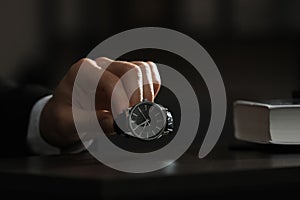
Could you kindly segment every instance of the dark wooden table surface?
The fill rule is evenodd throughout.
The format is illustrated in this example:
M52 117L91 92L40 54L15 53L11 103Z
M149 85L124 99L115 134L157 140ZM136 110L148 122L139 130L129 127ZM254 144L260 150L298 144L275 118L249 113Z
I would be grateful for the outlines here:
M100 197L104 199L117 198L127 199L132 198L152 199L158 197L197 197L197 199L229 197L255 198L262 195L280 197L295 194L299 191L300 185L300 153L294 150L290 151L273 150L269 151L262 151L258 148L235 148L223 147L214 151L211 155L204 159L198 159L194 150L189 151L172 165L159 171L142 174L132 174L116 171L105 166L96 160L90 155L87 152L75 155L45 156L38 156L18 158L6 158L0 159L0 179L2 195L7 194L12 196L17 195L47 197L51 199L64 196L71 197Z

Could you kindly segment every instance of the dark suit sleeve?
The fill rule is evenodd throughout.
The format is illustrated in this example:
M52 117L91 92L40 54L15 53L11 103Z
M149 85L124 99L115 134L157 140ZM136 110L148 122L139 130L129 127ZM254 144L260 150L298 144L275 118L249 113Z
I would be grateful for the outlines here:
M9 84L0 80L0 96L1 94L0 102L1 114L0 121L1 119L0 140L0 156L22 156L31 154L27 145L26 139L29 120L31 110L33 106L38 100L44 96L51 94L50 90L37 85L32 85L20 86L13 84Z

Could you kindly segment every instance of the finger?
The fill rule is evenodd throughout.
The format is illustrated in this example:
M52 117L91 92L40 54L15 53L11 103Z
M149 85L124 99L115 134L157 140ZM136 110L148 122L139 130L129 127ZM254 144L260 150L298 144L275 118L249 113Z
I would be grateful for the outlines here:
M82 58L84 59L81 59L72 66L65 77L63 78L67 79L67 81L73 88L73 83L76 83L78 87L89 89L90 87L91 86L96 84L102 72L98 66L95 61L92 60L87 58ZM78 73L80 73L80 77L77 77ZM74 81L76 80L77 82Z
M97 89L96 96L96 100L99 99L99 103L98 101L99 107L96 107L97 111L99 109L106 109L111 111L115 114L119 114L123 112L125 109L129 107L129 101L126 93L121 81L120 80L116 75L107 70L101 69L103 70L103 74L100 79Z
M153 102L154 100L154 89L153 85L152 74L151 69L148 63L139 61L134 61L130 63L133 63L139 66L142 72L143 82L143 98Z
M150 61L146 62L148 63L152 74L153 87L154 91L154 97L156 97L161 87L161 80L159 72L156 64Z
M63 127L62 128L63 131L61 136L63 136L69 140L70 141L77 141L78 137L83 141L87 141L92 139L96 137L99 133L98 129L96 129L94 124L92 123L99 123L101 127L101 128L105 134L111 135L115 133L114 130L113 124L114 120L111 112L106 110L97 110L96 113L96 117L98 118L93 117L95 116L93 111L88 111L80 109L73 109L73 112L75 112L77 116L74 120L67 120L70 122L68 123L64 123ZM71 112L66 112L63 114L68 115L69 115L69 117L64 119L72 119L73 116L72 116ZM77 127L80 127L78 134L73 134L77 132L77 130L75 124L75 119Z
M102 129L104 133L110 135L115 134L114 125L113 127L114 120L111 112L106 110L99 110L96 112L98 120Z
M118 84L119 80L117 76L110 72L98 66L95 61L88 59L83 59L80 63L80 67L76 66L74 70L80 71L80 77L75 75L76 79L75 85L73 88L73 93L75 93L77 98L73 100L73 105L84 110L94 110L96 105L96 110L101 109L112 110L112 107L117 114L121 113L124 109L128 108L128 99L125 91L122 84ZM92 100L96 95L96 100L94 105L92 104ZM114 91L115 98L111 98Z
M122 83L128 97L130 106L132 106L142 101L143 95L143 82L141 69L136 65L132 63L128 62L120 61L113 61L107 58L100 57L95 60L98 66L105 68L106 68L106 70L117 76L117 77L121 79Z

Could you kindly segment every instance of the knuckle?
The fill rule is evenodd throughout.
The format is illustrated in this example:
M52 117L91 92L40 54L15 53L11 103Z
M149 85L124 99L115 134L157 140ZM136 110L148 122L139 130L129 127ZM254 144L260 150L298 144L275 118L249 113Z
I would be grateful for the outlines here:
M109 60L109 58L104 56L100 56L102 57L98 57L97 59Z
M74 64L71 68L72 73L73 72L76 72L77 73L80 67L83 65L89 64L91 61L90 59L86 58L82 58Z
M128 62L124 62L123 64L123 68L124 68L126 72L125 73L129 71L132 71L136 74L141 74L142 72L139 66L136 65Z
M154 62L150 61L147 62L150 68L151 68L153 81L158 84L162 83L161 82L161 80L159 72L157 66Z
M87 58L81 58L81 59L76 62L76 63L71 66L66 75L66 78L69 80L74 81L75 78L80 68L83 64L87 62Z
M111 62L112 60L107 57L99 57L94 60L97 62Z
M151 61L147 61L148 64L152 66L156 67L156 64L155 63Z
M133 69L134 71L137 75L141 75L142 73L142 71L140 67L136 65L135 64Z
M148 61L147 63L149 67L153 73L158 73L157 65L151 61Z
M67 74L67 78L74 81L81 67L81 73L83 73L86 77L90 77L91 74L95 74L100 68L94 67L96 66L94 61L88 58L82 58L74 64L69 70Z
M148 65L151 70L154 71L156 67L156 65L152 62L147 62Z
M80 65L83 64L91 62L92 61L88 58L82 58L76 63Z
M144 62L139 62L139 65L141 69L145 72L151 72L151 69L148 63Z
M104 72L103 77L105 78L101 79L100 87L101 85L102 90L109 94L112 92L115 86L119 80L119 78L118 77L106 72Z

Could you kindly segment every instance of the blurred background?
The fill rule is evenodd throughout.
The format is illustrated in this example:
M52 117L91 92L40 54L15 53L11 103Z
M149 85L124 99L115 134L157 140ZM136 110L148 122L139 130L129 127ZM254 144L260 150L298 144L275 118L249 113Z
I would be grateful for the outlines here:
M188 35L200 43L209 53L219 68L226 87L228 99L228 113L226 125L226 134L222 134L222 140L227 141L232 137L232 102L237 99L255 99L290 98L292 91L300 89L300 65L299 61L300 50L300 1L294 0L153 0L149 1L139 0L124 1L108 0L88 0L84 1L60 0L45 1L33 0L22 1L12 0L1 1L0 12L1 35L0 40L1 50L0 78L26 84L31 83L43 85L53 89L71 65L79 59L86 56L98 43L115 34L128 29L147 26L157 26L174 29ZM202 107L208 107L204 102Z

